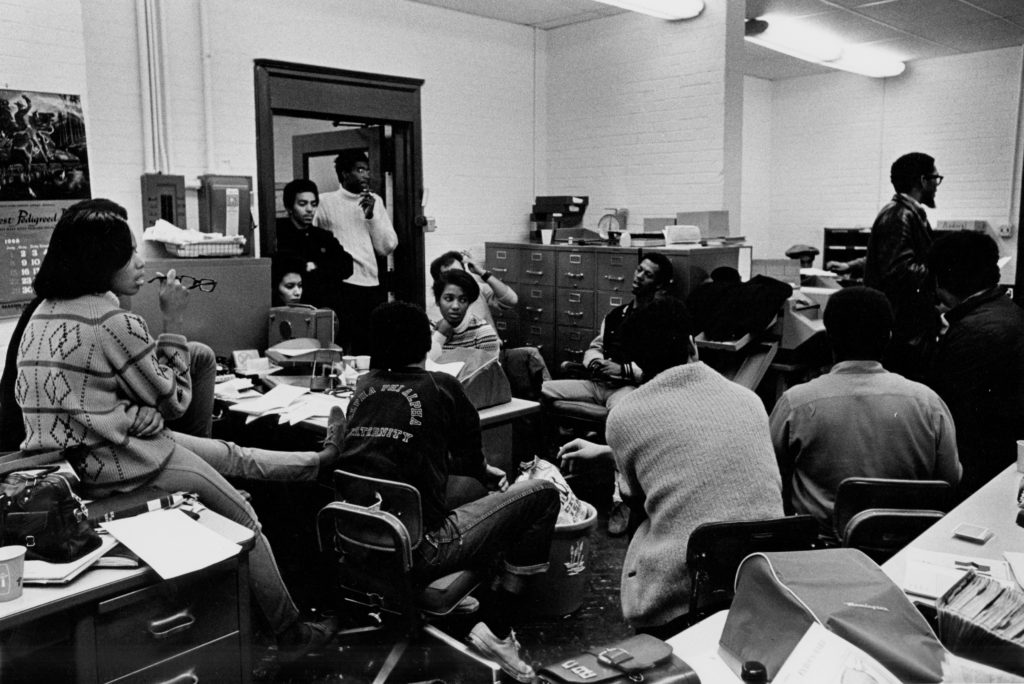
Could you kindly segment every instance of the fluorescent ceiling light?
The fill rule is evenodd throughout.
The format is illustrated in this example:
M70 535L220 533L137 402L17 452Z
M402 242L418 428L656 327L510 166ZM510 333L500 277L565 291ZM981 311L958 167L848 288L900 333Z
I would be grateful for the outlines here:
M675 20L690 19L699 15L704 9L704 0L596 0L602 3L668 20Z
M862 45L845 45L839 37L816 28L808 23L782 17L775 18L766 15L756 28L760 31L744 37L747 41L802 60L871 77L882 78L900 75L905 69L905 63L885 53ZM766 22L768 28L762 28Z

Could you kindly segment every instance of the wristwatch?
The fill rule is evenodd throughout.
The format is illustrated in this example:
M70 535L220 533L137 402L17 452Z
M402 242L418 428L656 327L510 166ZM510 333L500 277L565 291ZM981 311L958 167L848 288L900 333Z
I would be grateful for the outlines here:
M491 277L492 277L492 273L489 271L484 271L482 275L481 276L481 280L485 282Z

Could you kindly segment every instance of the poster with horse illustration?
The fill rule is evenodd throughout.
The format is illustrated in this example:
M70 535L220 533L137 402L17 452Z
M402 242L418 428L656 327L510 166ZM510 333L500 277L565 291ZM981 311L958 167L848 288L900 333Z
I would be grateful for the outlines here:
M84 116L79 95L0 89L0 318L15 308L18 303L31 296L31 282L49 240L50 233L65 208L77 201L91 197Z

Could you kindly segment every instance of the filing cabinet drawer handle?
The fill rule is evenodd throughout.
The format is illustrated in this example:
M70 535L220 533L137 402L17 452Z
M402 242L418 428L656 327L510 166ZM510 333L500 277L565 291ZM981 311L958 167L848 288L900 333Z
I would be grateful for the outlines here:
M493 273L499 273L504 274L508 272L508 268L500 268L494 267L489 270Z
M542 314L544 310L543 308L534 307L526 306L526 310L531 313Z
M164 639L188 630L196 623L196 617L187 609L168 617L149 622L148 630L151 636L155 639Z
M566 275L568 278L583 279L585 276L585 274L581 272L567 272Z
M614 282L624 282L624 276L617 276L603 275L604 279Z
M190 671L177 675L170 679L160 683L161 684L198 684L200 680L197 674L192 669Z
M527 269L525 272L529 275L540 277L544 275L544 271L542 270L533 270Z
M565 314L570 317L576 318L580 318L584 316L584 312L582 311L565 311Z

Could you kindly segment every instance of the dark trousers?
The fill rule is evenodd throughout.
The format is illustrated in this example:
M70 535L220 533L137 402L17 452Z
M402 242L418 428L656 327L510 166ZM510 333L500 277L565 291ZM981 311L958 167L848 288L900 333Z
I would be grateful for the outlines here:
M387 301L387 291L381 286L365 287L342 283L338 292L335 309L339 319L339 327L335 340L342 348L345 354L354 355L371 355L372 351L369 336L370 313L379 305Z

